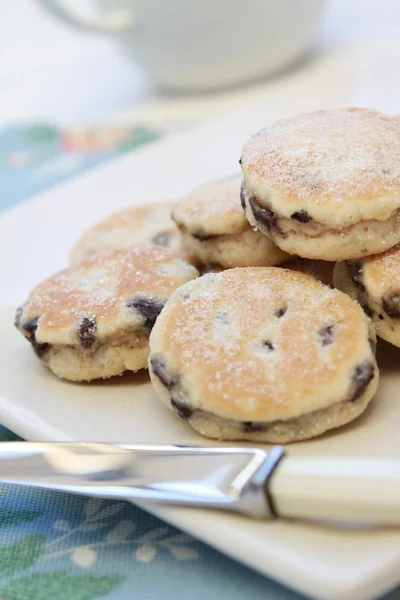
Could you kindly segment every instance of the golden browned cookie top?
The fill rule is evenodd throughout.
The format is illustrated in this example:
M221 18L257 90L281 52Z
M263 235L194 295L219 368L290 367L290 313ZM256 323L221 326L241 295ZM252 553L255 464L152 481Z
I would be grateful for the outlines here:
M279 268L234 268L217 274L207 274L183 286L172 295L156 324L150 338L151 359L154 372L168 385L174 385L174 398L180 397L183 404L224 417L240 421L270 421L293 418L340 401L353 401L360 396L372 377L376 366L369 338L369 322L359 305L337 290L330 289L309 275Z
M33 289L26 303L17 313L17 326L25 335L34 326L36 342L40 343L81 345L85 347L85 335L89 344L91 334L101 341L141 328L151 329L156 318L172 292L182 284L197 276L197 270L168 250L160 247L140 249L125 249L99 255L74 267L70 267L55 274L42 282Z
M169 248L176 253L180 253L179 233L171 218L171 213L174 202L163 202L134 206L113 214L87 230L73 248L70 254L70 264L77 264L102 252L130 247L149 247L155 245Z
M250 227L240 202L241 175L235 175L222 179L208 182L196 188L182 198L175 206L173 212L173 217L176 223L200 239L205 236L241 233Z
M256 134L245 144L242 156L242 168L248 193L255 195L259 202L287 217L304 210L309 218L335 226L352 224L364 219L387 219L392 211L400 208L400 120L372 110L361 108L340 108L309 113L279 121Z

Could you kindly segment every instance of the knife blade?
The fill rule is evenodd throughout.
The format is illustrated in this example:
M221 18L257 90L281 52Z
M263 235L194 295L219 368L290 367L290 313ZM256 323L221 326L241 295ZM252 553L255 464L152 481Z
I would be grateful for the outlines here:
M0 483L24 485L106 498L143 501L235 511L256 518L298 518L374 524L400 525L400 461L395 459L375 459L304 457L287 456L279 445L268 450L242 447L192 447L169 445L149 445L121 444L1 442L0 447Z

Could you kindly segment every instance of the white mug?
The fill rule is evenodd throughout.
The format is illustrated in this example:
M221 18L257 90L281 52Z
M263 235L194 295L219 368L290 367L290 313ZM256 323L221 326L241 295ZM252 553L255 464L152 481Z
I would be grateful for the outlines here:
M69 6L67 0L39 0L55 15L80 28L116 36L124 52L135 59L161 88L179 90L203 90L221 88L255 80L285 67L306 53L312 45L326 0L96 0L91 3L94 7L95 16L89 17L75 11Z

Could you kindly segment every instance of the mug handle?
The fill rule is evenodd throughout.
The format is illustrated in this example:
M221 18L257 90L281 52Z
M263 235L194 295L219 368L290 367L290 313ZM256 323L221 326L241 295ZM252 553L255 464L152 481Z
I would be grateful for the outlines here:
M121 34L132 30L135 24L135 16L132 8L111 9L107 14L92 18L81 15L67 8L62 1L58 0L38 0L41 4L51 12L55 16L71 25L83 30L97 33L108 34Z

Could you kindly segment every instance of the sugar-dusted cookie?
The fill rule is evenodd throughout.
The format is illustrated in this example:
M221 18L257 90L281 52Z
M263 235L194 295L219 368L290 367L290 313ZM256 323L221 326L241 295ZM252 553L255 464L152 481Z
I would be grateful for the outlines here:
M250 222L287 252L304 257L331 261L352 259L383 252L400 242L400 120L374 111L361 108L341 108L310 113L280 121L254 135L244 146L241 161L245 185L242 196L247 216Z
M173 202L165 202L161 203L152 203L134 206L113 214L86 230L70 252L70 262L73 266L102 252L130 247L142 247L159 246L166 247L178 254L180 253L180 244L179 233L171 218Z
M359 305L341 292L328 287L309 275L281 268L240 268L205 275L184 285L172 294L151 333L149 365L151 379L161 400L204 436L222 440L243 440L285 443L310 438L351 421L364 411L377 389L379 375L375 359L375 333L371 323Z
M254 231L247 220L240 203L241 175L235 175L223 179L206 183L195 189L182 198L174 208L172 215L181 232L182 240L182 245L189 255L196 257L202 265L217 265L227 268L238 266L267 266L280 264L289 257L268 238L259 232Z
M77 266L68 268L52 276L34 288L25 304L17 310L16 325L19 330L30 342L37 356L58 376L74 381L85 381L117 375L127 370L135 371L146 366L149 348L149 334L158 316L171 293L182 284L196 277L198 273L196 269L166 249L155 247L144 249L128 249L102 254Z

